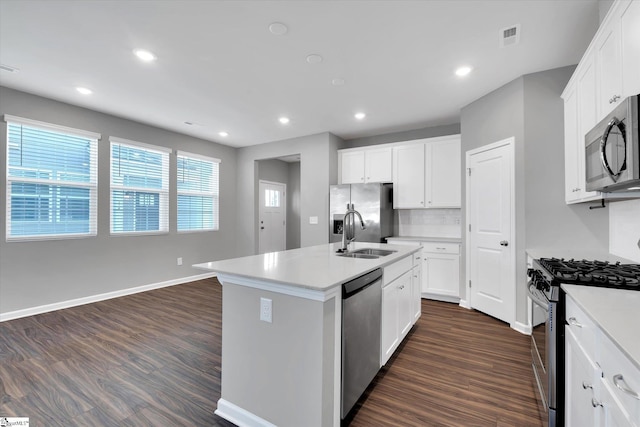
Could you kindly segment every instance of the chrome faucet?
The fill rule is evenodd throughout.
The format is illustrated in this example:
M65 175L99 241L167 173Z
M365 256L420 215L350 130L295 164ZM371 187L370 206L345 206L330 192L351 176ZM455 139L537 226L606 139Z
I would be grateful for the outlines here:
M355 240L355 230L352 223L354 221L353 216L357 216L360 221L362 230L367 229L360 213L354 209L354 204L347 204L347 211L343 218L343 226L342 241L341 248L337 252L348 252L348 244ZM347 235L352 228L353 230L353 236L349 237Z

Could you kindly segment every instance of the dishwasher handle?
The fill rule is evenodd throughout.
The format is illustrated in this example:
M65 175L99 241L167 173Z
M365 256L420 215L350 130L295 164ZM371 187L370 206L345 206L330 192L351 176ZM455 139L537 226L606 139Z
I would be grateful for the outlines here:
M369 272L352 280L347 282L342 285L342 300L347 299L356 294L362 291L374 283L381 279L382 275L382 269L376 269Z

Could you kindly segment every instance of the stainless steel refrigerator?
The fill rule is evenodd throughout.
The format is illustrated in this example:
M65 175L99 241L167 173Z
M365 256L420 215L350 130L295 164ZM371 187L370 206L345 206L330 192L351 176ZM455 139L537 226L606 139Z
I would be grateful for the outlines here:
M361 231L360 226L355 227L356 241L365 242L385 242L386 237L393 236L393 227L392 184L348 184L344 185L330 185L329 239L330 242L338 242L342 240L343 218L347 210L347 204L353 204L353 208L359 212L365 222L366 229Z

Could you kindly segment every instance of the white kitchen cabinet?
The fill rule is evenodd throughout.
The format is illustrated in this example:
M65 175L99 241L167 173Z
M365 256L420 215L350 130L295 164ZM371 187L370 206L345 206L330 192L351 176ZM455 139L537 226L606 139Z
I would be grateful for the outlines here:
M411 298L413 302L413 319L414 323L418 320L421 315L421 310L422 306L421 301L422 275L422 257L421 252L416 253L418 254L414 254L414 262L412 272L413 275L412 280L412 296Z
M565 328L565 426L640 427L640 401L632 394L640 392L640 371L608 337L605 333L578 305L569 294L566 300L566 312L567 324Z
M461 160L460 135L449 136L411 141L395 146L393 153L394 164L393 171L394 195L394 208L399 209L434 208L459 208L461 204Z
M384 147L376 148L339 150L340 177L339 182L343 184L387 182L391 182L393 178L392 173L392 149L389 145Z
M413 290L414 267L413 262L414 257L408 257L383 269L382 308L381 343L381 366L386 363L407 334L417 319L416 314L416 299L420 300Z
M600 371L586 352L580 345L569 326L565 326L565 359L572 361L567 366L565 376L565 426L601 426L602 411L596 406L592 406L596 395L593 391L598 391L600 386Z
M393 197L393 205L394 209L398 209L425 208L425 143L413 143L394 147L393 152L393 182L394 186Z
M637 0L629 3L627 7L623 10L620 23L621 27L622 78L623 88L623 94L627 96L635 94L640 94L640 1Z
M425 193L426 207L431 208L457 208L461 207L461 142L459 136L452 139L448 139L425 144Z
M591 128L597 124L596 85L595 63L591 62L585 62L579 74L573 87L565 92L564 104L565 134L565 200L567 204L596 200L602 197L600 192L587 192L585 174L585 135Z
M598 75L598 117L602 118L615 108L623 98L622 89L622 84L620 28L620 22L611 22L598 37L595 50Z
M459 292L460 288L460 243L410 240L404 240L396 238L389 238L387 243L402 245L417 245L422 247L420 254L422 261L420 288L422 298L432 299L449 302L459 302L460 296Z
M460 287L459 270L460 263L459 244L430 243L426 242L423 245L422 257L423 257L423 269L422 293L426 298L442 300L450 302L458 302L460 296L459 291Z

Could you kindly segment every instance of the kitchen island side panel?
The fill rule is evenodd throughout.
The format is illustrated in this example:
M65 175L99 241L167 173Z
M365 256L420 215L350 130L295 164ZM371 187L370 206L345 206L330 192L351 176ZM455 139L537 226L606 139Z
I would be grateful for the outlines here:
M323 302L248 287L225 282L223 286L223 317L221 398L277 426L329 426L335 424L335 387L336 369L340 369L336 362L336 304L335 297ZM260 298L272 299L272 323L260 321Z

